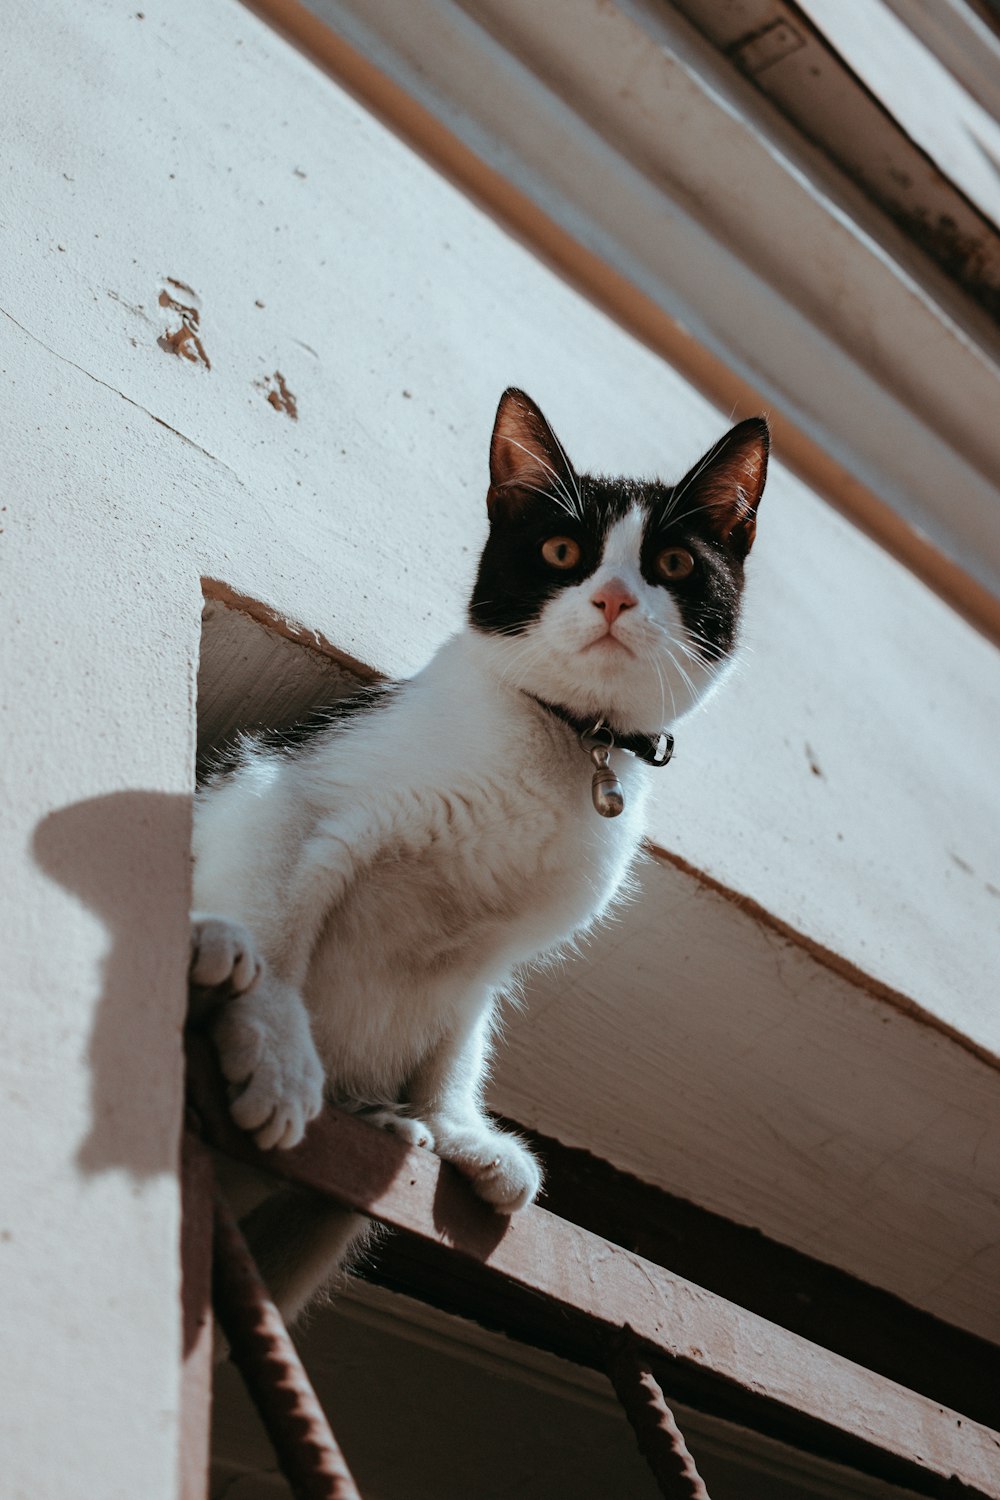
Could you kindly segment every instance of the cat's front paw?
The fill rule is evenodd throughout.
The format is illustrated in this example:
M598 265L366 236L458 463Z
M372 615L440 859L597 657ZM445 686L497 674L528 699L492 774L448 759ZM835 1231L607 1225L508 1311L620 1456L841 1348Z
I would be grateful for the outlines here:
M436 1148L439 1155L466 1176L477 1194L501 1213L511 1214L525 1208L535 1200L542 1186L542 1171L534 1156L519 1139L493 1130L484 1123L483 1127L439 1128Z
M254 991L224 1005L213 1031L222 1072L232 1087L229 1110L237 1125L252 1134L260 1149L290 1149L300 1142L309 1123L320 1113L323 1104L324 1072L312 1038L306 1010L298 993L277 984L266 975Z
M245 926L229 918L193 914L191 920L191 952L189 968L189 981L194 999L201 1009L247 992L252 989L262 971L263 965L252 935Z

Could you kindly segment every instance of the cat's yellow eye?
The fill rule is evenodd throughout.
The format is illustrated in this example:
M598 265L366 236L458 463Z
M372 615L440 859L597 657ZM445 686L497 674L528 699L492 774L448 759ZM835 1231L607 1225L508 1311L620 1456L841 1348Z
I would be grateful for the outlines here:
M694 558L688 550L674 547L665 549L657 556L655 566L658 573L665 581L672 582L683 580L692 573L694 566Z
M560 570L567 570L577 566L581 557L581 549L579 544L568 536L553 536L544 542L541 549L541 554L547 565Z

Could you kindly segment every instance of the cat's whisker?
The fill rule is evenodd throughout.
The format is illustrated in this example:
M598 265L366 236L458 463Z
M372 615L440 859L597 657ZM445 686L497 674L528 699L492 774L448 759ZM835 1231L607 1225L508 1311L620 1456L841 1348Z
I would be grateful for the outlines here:
M720 663L726 659L727 653L696 632L688 632L688 639L691 645L676 636L665 626L652 618L649 622L670 646L678 647L693 661L700 665ZM693 652L690 645L701 648Z
M558 436L553 432L552 434L564 463L567 474L571 480L577 504L578 517L583 520L583 498L575 471Z
M565 514L573 519L577 518L567 499L549 489L519 481L518 488L528 490L537 494L554 505Z
M666 721L666 695L669 691L671 702L671 723L677 716L677 706L673 688L663 670L656 651L651 644L641 652L640 659L643 663L652 666L657 675L659 681L661 694L661 707L660 720L661 724ZM656 621L650 621L654 626Z
M683 680L695 701L699 696L698 691L690 675L680 663L669 645L664 642L663 648L678 674ZM672 644L678 644L675 640Z
M675 642L689 659L698 665L706 665L713 666L720 665L726 658L726 653L706 642L699 641L691 637L692 644L680 641Z
M515 639L516 644L505 652L506 659L500 669L500 674L504 681L519 687L523 685L521 679L529 678L535 669L544 666L550 658L550 654L544 643L528 635L522 635Z
M690 661L695 664L702 666L706 664L705 659L698 655L686 642L676 639L671 643Z
M656 673L660 688L661 706L659 718L660 725L666 720L666 699L667 683L661 665L651 649L648 658Z
M709 655L714 655L719 661L730 660L733 654L732 647L726 648L711 640L702 633L695 631L690 631L689 636L692 643ZM741 654L752 654L754 647L741 644L740 650Z
M676 698L674 693L673 686L668 677L664 674L664 679L671 702L671 722L675 721L678 716L677 709Z
M701 645L713 650L722 651L723 649L718 643L710 639L702 632L695 629L689 629L688 634L690 640L696 644Z
M692 639L710 649L718 650L722 656L728 657L733 654L731 646L727 651L717 644L698 632L692 632ZM754 644L745 642L741 637L739 649L739 656L756 654Z
M699 463L681 482L675 489L668 507L663 517L664 521L674 519L673 513L683 496L713 461L726 441L728 434L716 443L703 457Z
M505 434L503 440L525 453L530 459L548 472L565 503L567 513L582 521L582 496L580 505L568 489L563 478L553 466L547 461L543 455ZM521 487L532 489L537 487L523 484ZM538 489L537 493L549 493Z
M673 526L678 525L703 511L712 510L713 506L709 501L693 507L677 516L671 511L662 519L661 524Z
M518 487L538 494L543 498L548 500L564 513L572 519L577 519L575 512L571 507L569 503L562 495L554 493L552 490L520 482Z

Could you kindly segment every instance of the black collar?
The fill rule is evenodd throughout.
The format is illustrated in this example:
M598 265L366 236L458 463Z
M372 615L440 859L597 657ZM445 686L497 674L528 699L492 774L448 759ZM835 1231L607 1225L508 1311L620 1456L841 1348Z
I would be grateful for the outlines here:
M605 737L610 736L609 748L625 749L653 767L664 767L672 758L674 747L674 736L666 730L653 733L637 732L629 733L616 729L605 716L594 719L580 717L564 706L555 704L529 693L529 697L543 708L566 724L582 739L593 737L599 742L608 743Z

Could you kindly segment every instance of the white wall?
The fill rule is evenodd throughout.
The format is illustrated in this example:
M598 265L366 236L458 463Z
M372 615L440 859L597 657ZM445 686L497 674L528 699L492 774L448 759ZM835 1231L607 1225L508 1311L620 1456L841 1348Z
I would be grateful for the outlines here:
M34 1499L59 1494L166 1497L174 1490L179 1342L175 1160L180 1118L186 862L201 575L209 576L315 630L347 654L393 673L410 672L458 621L484 527L486 443L501 387L521 382L543 403L579 463L679 474L725 422L674 373L593 310L234 0L146 0L142 13L118 0L44 0L6 15L0 105L5 168L0 246L0 349L5 409L3 636L5 883L9 927L3 1057L5 1358L0 1390L9 1493ZM728 696L681 734L677 767L665 773L650 833L669 850L988 1051L1000 1045L981 936L997 910L991 734L1000 682L996 653L777 465L765 503L751 597L751 654ZM193 300L167 278L196 289L208 369L166 352L157 341L180 324L160 295ZM298 421L267 403L267 381L279 370L298 401Z
M4 1146L0 1265L6 1357L0 1383L0 1427L5 1493L15 1497L171 1495L175 1460L179 1338L178 1206L175 1180L181 1099L179 1041L184 995L194 668L200 594L191 564L155 541L156 509L139 522L136 477L162 475L168 492L176 438L3 319L1 332L6 440L4 471L3 858L0 875L6 929L0 1109Z

